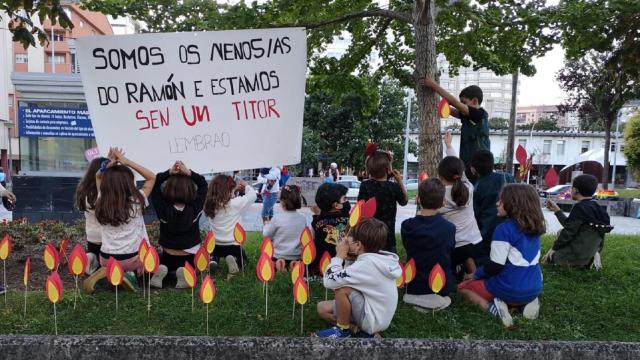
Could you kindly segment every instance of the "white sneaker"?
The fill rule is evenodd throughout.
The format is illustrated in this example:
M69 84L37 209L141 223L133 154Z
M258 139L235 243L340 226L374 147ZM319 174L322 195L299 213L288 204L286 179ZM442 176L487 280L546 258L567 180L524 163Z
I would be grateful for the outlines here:
M94 273L100 266L98 258L95 254L91 253L87 253L87 267L85 271L86 275L90 275Z
M234 256L230 255L227 255L225 259L226 262L228 267L229 277L231 277L237 275L240 271L239 267L236 260Z
M529 320L533 320L538 319L540 306L539 299L537 298L525 305L525 306L523 310L523 317Z
M180 289L189 288L184 276L184 267L181 267L176 270L176 274L177 282L175 287L176 289Z
M162 287L162 283L164 279L168 273L168 268L164 265L159 265L159 267L157 271L152 277L150 282L150 286L154 288L158 288L161 289Z
M505 327L510 328L513 324L513 320L508 308L507 304L498 298L494 298L493 302L490 305L488 310L490 314L494 316L499 318Z

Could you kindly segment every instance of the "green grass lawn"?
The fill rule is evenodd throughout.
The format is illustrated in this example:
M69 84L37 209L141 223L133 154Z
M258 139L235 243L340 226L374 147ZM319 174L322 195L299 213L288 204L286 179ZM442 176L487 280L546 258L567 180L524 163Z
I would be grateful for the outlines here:
M415 199L418 192L418 190L407 190L407 194L409 199Z
M456 339L511 339L640 341L640 291L638 285L640 270L640 237L608 236L603 256L604 270L600 272L564 268L543 267L545 286L541 298L541 314L538 320L530 322L516 316L514 328L506 331L499 322L454 295L452 304L448 309L434 314L417 312L410 306L400 303L391 326L382 336L390 337ZM115 292L103 288L91 296L83 295L74 311L72 284L66 284L64 299L57 307L59 334L170 335L205 335L204 309L196 297L196 309L191 313L191 291L170 290L152 291L152 312L147 316L146 302L140 294L119 291L119 312L115 313ZM245 275L226 281L226 267L219 268L216 274L217 296L209 310L211 335L240 336L300 336L300 307L296 308L295 319L292 318L292 299L289 275L278 274L275 282L269 285L269 317L265 318L262 285L256 279L253 262ZM10 291L6 307L0 296L0 334L53 334L53 309L42 291L29 292L27 318L22 317L23 293ZM304 308L304 334L328 326L319 320L315 312L315 302L324 299L324 290L319 283L312 283L312 299ZM251 257L255 260L259 243L258 234L251 232L248 248ZM551 239L546 237L543 248L549 248Z
M620 197L629 198L640 198L640 189L632 189L620 188L616 188L616 190L619 194Z

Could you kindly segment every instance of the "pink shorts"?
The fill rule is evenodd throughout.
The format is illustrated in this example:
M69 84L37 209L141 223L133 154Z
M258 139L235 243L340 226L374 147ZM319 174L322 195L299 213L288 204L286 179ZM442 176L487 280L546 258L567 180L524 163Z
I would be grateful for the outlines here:
M138 277L143 271L143 263L139 260L138 256L135 256L125 260L119 260L122 267L125 272L130 271L134 271ZM100 266L106 267L108 260L101 256L100 257Z
M493 300L495 296L488 291L485 286L485 280L468 280L463 282L458 285L458 290L468 290L474 292L485 300L489 302Z

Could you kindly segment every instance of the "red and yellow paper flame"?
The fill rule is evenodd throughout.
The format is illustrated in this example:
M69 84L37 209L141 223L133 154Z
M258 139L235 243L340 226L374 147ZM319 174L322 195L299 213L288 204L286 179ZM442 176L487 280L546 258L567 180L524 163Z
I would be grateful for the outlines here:
M415 277L417 272L415 260L412 258L408 260L404 268L404 282L405 284L409 284Z
M31 264L30 257L27 257L24 268L23 275L23 284L26 288L28 285L30 276Z
M201 301L205 304L209 304L215 299L216 293L216 288L214 282L208 274L204 280L201 286L199 293Z
M144 262L145 257L149 248L149 244L146 239L143 239L140 244L139 247L138 251L138 255L140 262Z
M86 253L81 245L77 244L72 250L68 260L68 266L69 272L75 276L79 276L86 271L88 261Z
M57 252L56 248L50 243L45 246L43 258L45 265L49 271L56 271L59 265L60 260L58 250Z
M315 243L312 241L306 245L302 248L301 257L302 260L305 265L309 265L310 264L315 260L316 254L316 250Z
M274 248L273 243L270 237L264 237L260 247L260 254L265 254L271 258L274 254Z
M241 246L243 246L246 241L246 234L245 229L239 224L241 223L236 223L235 227L234 228L234 240Z
M361 219L365 219L374 217L377 210L377 201L375 197L373 197L369 199L362 205L362 212Z
M295 283L293 287L293 295L294 299L298 304L303 305L308 302L309 296L309 288L306 282L303 277L300 277Z
M63 297L63 284L60 277L57 272L58 271L53 271L51 275L48 276L45 285L45 290L47 297L50 302L55 304L60 302Z
M320 271L323 276L324 276L331 262L331 256L328 251L325 251L322 256L319 263Z
M438 114L440 118L448 118L450 115L450 107L448 101L444 98L442 98L438 106Z
M300 242L303 247L305 246L313 240L312 234L309 228L307 227L305 227L300 236Z
M200 272L204 272L208 267L210 260L210 256L205 247L201 246L197 252L196 253L194 259L194 263L196 267L196 269Z
M402 271L401 275L397 278L396 278L395 282L397 287L400 288L404 287L405 272L404 265L400 262L398 262L399 265Z
M148 273L153 273L157 272L160 263L158 254L154 247L149 247L145 256L143 263L144 271Z
M123 269L121 265L117 260L112 257L110 257L107 263L106 271L106 275L107 279L111 285L116 286L120 285L123 281L124 273Z
M429 178L429 176L427 172L426 171L422 171L419 176L419 184L420 184Z
M190 288L194 289L197 283L197 277L195 269L194 269L188 261L185 261L184 270L184 277L185 281L189 287Z
M351 211L348 223L351 228L355 227L358 223L359 222L362 215L362 208L364 204L364 200L359 200L356 204Z
M10 236L6 233L3 238L0 242L0 260L6 260L10 255L12 251L12 245Z
M261 282L268 282L272 281L275 277L275 271L274 264L271 257L266 254L267 253L262 253L257 263L256 268L256 274L258 278Z
M439 263L436 264L432 269L429 276L429 286L435 294L439 293L443 288L446 282L446 276L443 269Z
M209 230L206 235L203 244L209 254L212 254L215 248L215 235L213 231Z
M294 285L299 278L304 278L305 271L305 267L304 267L302 262L298 261L296 261L293 266L291 272L291 281Z

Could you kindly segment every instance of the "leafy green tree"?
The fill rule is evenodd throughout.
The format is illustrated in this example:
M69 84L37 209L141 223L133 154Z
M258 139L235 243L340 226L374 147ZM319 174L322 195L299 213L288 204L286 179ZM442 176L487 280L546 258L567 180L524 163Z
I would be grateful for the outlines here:
M517 129L522 130L530 131L531 129L541 131L557 131L561 130L557 124L557 120L549 118L541 118L534 124L519 125Z
M640 176L640 115L636 115L627 121L624 133L625 146L623 151L628 165L638 179Z
M12 35L12 40L21 43L25 49L36 44L36 37L42 46L49 40L48 36L42 28L36 25L32 19L37 16L41 24L46 18L50 19L53 25L59 23L61 27L71 29L73 25L60 4L60 0L35 1L31 0L23 1L4 1L0 2L0 9L8 16L6 17L7 23L3 25L8 28Z
M490 129L499 130L503 130L508 129L509 124L507 119L506 119L494 117L489 119L489 125Z

